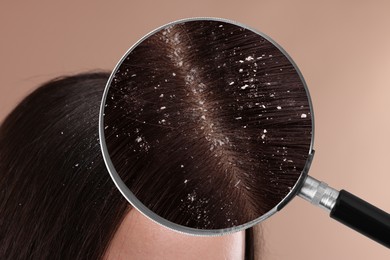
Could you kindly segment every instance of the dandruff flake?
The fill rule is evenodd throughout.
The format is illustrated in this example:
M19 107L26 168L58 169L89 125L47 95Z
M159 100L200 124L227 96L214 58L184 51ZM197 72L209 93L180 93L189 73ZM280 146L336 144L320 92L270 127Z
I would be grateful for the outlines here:
M249 56L244 59L247 61L253 60L255 59L251 56Z

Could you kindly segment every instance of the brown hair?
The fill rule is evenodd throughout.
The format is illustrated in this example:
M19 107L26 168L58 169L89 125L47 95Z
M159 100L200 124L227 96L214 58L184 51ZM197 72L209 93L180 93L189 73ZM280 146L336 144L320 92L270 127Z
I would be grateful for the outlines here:
M225 21L196 20L175 23L161 29L143 40L125 56L112 77L106 99L104 111L104 132L109 155L116 171L138 200L154 213L176 224L197 229L224 229L242 225L255 220L275 207L289 194L300 176L309 153L312 126L308 96L299 74L287 56L271 42L253 31Z
M9 114L0 127L0 259L101 259L122 219L131 208L129 203L125 200L112 182L102 158L98 137L98 114L104 87L109 77L109 73L85 73L77 75L57 78L44 84L28 96ZM253 259L254 249L254 241L252 229L247 229L246 234L246 259Z

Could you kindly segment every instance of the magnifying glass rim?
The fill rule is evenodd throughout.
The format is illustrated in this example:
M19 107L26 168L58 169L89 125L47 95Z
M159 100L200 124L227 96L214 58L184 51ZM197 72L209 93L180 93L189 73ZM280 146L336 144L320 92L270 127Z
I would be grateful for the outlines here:
M116 65L109 78L104 91L99 114L99 139L104 161L108 171L117 188L130 204L151 220L172 230L182 233L200 236L215 236L227 234L243 230L251 227L263 221L273 215L287 204L299 191L308 173L314 152L313 148L314 140L314 118L313 107L309 91L305 81L298 67L292 59L282 47L265 34L250 27L229 19L213 17L194 17L190 18L186 18L167 23L151 31L145 35L129 48ZM293 66L298 74L302 82L306 92L309 104L312 127L311 136L311 142L307 159L304 167L299 178L288 194L273 208L261 216L244 224L228 228L218 229L197 229L178 224L167 220L157 214L148 208L140 201L136 197L124 183L117 172L110 158L105 140L104 129L104 110L108 92L115 74L129 54L143 41L157 32L169 26L184 22L197 21L206 21L211 21L222 22L236 25L249 30L259 35L269 41L276 47L286 56Z

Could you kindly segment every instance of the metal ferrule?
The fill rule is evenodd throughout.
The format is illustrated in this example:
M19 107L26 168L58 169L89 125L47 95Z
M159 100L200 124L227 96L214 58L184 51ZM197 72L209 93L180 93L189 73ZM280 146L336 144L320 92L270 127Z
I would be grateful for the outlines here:
M322 208L329 212L333 209L333 208L340 192L330 187L325 183L317 180L309 176L307 176L303 185L301 189L297 195L313 204Z

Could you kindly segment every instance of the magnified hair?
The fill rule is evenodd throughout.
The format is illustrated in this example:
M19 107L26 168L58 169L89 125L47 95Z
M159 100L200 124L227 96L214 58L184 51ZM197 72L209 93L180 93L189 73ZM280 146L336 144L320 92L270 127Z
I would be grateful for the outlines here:
M117 172L136 198L157 215L177 224L198 229L223 229L245 224L262 216L279 204L290 192L299 178L307 160L311 141L312 127L309 99L301 78L292 63L274 44L251 30L223 21L199 20L172 24L163 28L146 38L126 55L111 78L104 111L104 131L109 156Z

